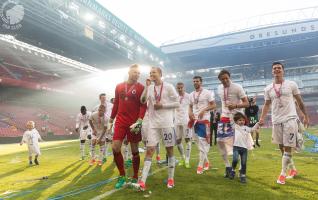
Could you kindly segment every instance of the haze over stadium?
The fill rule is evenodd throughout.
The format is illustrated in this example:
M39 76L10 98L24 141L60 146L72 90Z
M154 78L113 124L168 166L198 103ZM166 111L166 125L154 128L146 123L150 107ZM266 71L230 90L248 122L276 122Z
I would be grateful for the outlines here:
M0 0L0 199L118 199L123 199L130 195L132 199L148 198L163 199L197 198L202 193L202 199L211 198L210 193L204 191L206 186L214 195L216 199L224 198L267 199L315 199L317 195L316 171L318 144L318 5L316 0L289 1L253 1L249 0L237 1L224 0L220 1L199 0L195 1L167 0L158 1L150 0L126 1L118 0ZM144 84L153 66L160 67L163 72L162 80L176 86L179 81L183 82L187 93L193 91L193 76L203 77L202 87L215 94L210 97L215 101L217 110L221 112L222 97L218 92L221 83L217 75L225 68L229 73L231 81L242 86L249 100L253 98L260 107L260 113L264 102L264 87L273 83L272 64L275 60L284 64L284 78L297 84L307 111L304 115L299 114L301 120L308 113L310 128L305 132L306 140L304 151L294 157L301 175L285 188L278 187L270 181L275 179L273 172L278 173L277 167L282 160L278 147L271 144L272 112L266 115L266 121L261 130L260 141L262 147L255 150L249 157L248 181L249 187L246 191L237 183L232 184L222 178L224 170L223 162L215 146L207 153L211 161L210 171L203 172L207 179L197 177L195 173L195 165L199 151L194 148L190 162L193 166L186 168L176 167L176 187L168 192L156 177L167 176L161 171L167 169L162 165L152 165L154 176L147 182L154 192L137 194L128 189L114 190L114 181L121 180L116 169L117 159L111 162L113 154L101 148L99 155L105 154L100 168L88 166L88 160L92 154L92 148L79 160L79 138L82 134L76 122L83 105L90 111L98 111L100 103L100 94L106 93L106 117L110 117L111 110L110 101L115 95L116 85L131 79L130 66L137 63L141 73L139 82ZM36 168L26 167L27 159L26 148L15 148L23 135L29 129L30 121L35 122L35 127L45 142L40 144L44 152L39 158L41 164ZM129 164L125 163L127 176L131 175L132 171ZM193 183L195 190L190 193L191 188L187 181ZM165 158L165 152L161 150L158 157ZM131 92L126 83L125 95ZM176 153L177 160L182 161L183 157ZM85 146L80 138L81 150ZM109 123L106 131L111 131ZM117 98L123 98L121 92ZM226 194L217 191L227 191ZM259 197L258 192L264 196Z

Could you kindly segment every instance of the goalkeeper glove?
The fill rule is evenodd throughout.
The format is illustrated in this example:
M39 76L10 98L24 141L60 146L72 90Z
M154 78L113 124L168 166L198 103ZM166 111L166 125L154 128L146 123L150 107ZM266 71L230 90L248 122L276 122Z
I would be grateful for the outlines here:
M137 134L141 131L142 125L142 119L138 119L135 123L130 126L130 131L136 134Z

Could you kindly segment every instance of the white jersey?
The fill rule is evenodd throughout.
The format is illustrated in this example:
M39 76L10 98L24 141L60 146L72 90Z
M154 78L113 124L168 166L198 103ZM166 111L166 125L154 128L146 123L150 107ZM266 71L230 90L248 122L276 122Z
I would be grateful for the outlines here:
M169 128L174 127L174 112L175 108L179 107L178 95L174 87L170 83L164 82L159 86L152 85L148 86L148 94L147 99L148 103L149 123L149 127L152 128ZM155 89L156 91L158 96L160 96L160 102L163 106L163 108L158 110L154 110L154 105L156 102L155 93ZM161 97L160 95L161 92Z
M110 118L113 106L113 104L109 102L106 101L106 103L102 105L104 105L106 109L105 111L105 114L108 119ZM97 112L99 108L99 106L102 104L99 104L97 105L93 108L92 113L95 112Z
M180 107L176 108L175 111L175 124L178 125L187 125L189 120L189 115L188 115L190 100L190 95L187 93L186 92L183 96L179 96L179 99Z
M249 127L245 126L240 126L236 124L235 123L234 130L235 128L234 141L233 146L235 146L245 148L249 150L253 149L253 145L254 145L253 139L251 135L251 133L253 129Z
M25 131L22 138L22 143L26 143L28 145L29 153L34 153L38 155L40 155L39 141L42 140L42 139L38 131L34 128L35 129Z
M76 118L76 128L80 128L78 129L83 130L83 127L88 126L88 128L90 128L89 119L90 115L91 117L91 112L87 111L85 115L84 115L81 113L78 114Z
M204 109L209 106L209 103L215 100L215 96L213 91L211 91L202 88L201 92L199 91L200 92L193 91L190 95L190 104L192 105L193 109L193 113L195 117L195 119L198 119L198 116L200 112ZM202 118L198 120L210 120L210 113L209 111L205 111L205 113Z
M289 120L290 119L295 118L296 120L297 116L296 107L294 101L294 95L296 95L300 94L300 92L297 85L295 81L284 80L282 84L275 84L275 88L277 88L276 90L281 94L279 98L277 94L276 94L273 84L268 85L265 89L265 94L264 96L265 100L271 100L272 106L271 105L272 117L272 122L273 124L277 124L285 122Z
M233 115L238 112L244 113L244 109L242 108L237 108L230 111L226 105L227 104L238 104L242 103L242 98L246 97L245 91L243 89L241 85L234 83L231 82L229 87L225 88L225 91L223 84L219 85L218 88L218 94L221 100L222 106L221 118L222 117L226 117L231 119L232 121L233 119Z
M89 119L90 120L91 120L94 127L97 132L97 134L99 134L103 133L105 127L107 127L108 119L105 115L102 117L100 117L98 112L93 112L95 113L92 113Z

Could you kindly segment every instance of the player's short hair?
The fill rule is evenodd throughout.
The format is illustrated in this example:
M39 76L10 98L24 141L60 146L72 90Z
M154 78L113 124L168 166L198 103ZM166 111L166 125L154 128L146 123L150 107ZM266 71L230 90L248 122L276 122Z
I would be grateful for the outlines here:
M106 109L105 105L100 105L98 110L102 108L102 109L106 110Z
M35 122L33 121L28 121L26 124L26 126L31 125L33 127L35 127Z
M152 69L156 69L159 73L161 76L162 78L162 69L159 67L152 67Z
M87 110L85 106L83 106L85 105L81 106L80 110L82 111L83 110Z
M220 78L220 77L226 74L230 77L231 76L229 71L225 69L223 69L219 72L218 77L219 80Z
M233 118L236 123L239 119L244 119L245 120L246 119L245 115L240 112L236 112L238 113L235 113Z
M139 68L139 65L137 64L133 64L129 67L129 71L130 70L134 68Z
M99 98L100 100L102 96L106 96L106 94L105 93L101 93L100 95L99 93Z
M184 85L184 83L182 82L178 82L177 85Z
M201 83L203 80L201 76L195 76L194 75L193 80L195 79L199 79Z
M272 69L274 65L281 65L284 71L284 65L280 62L276 61L272 63Z

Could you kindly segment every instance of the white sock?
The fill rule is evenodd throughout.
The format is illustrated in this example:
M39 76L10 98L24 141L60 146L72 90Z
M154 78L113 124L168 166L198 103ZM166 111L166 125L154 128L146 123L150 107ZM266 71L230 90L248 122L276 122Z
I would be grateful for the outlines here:
M288 169L296 170L296 168L294 162L292 158L290 158L290 162L288 167L290 168Z
M191 148L192 142L190 141L188 142L187 143L186 147L187 147L186 151L185 160L186 163L189 163L191 152Z
M104 147L105 151L103 153L104 157L108 157L107 156L109 145L112 143L109 142L105 142L105 149Z
M91 157L91 152L92 144L92 140L90 139L88 139L88 145L90 150L89 151Z
M156 147L156 155L160 155L160 143L158 143Z
M231 165L228 159L228 158L227 154L223 155L222 154L222 158L224 162L226 167L231 167Z
M105 146L103 145L99 147L101 148L100 149L99 160L103 160L105 151Z
M203 138L199 137L198 142L199 158L199 162L198 167L203 167L206 155L205 154L205 144L204 142L205 138Z
M145 158L143 169L141 179L142 182L146 183L146 180L148 176L149 171L151 167L152 162L151 159L149 159Z
M185 160L184 150L183 145L182 143L178 144L177 143L177 147L180 153L181 158L184 160Z
M173 155L172 157L168 157L168 179L172 179L174 178L175 166L175 158Z
M198 167L203 167L204 162L205 158L205 156L203 152L201 150L199 153L199 162Z
M94 159L95 159L95 145L91 145L91 158Z
M290 162L291 157L291 153L287 152L284 152L283 156L282 157L282 168L281 175L286 176L287 168Z
M85 155L85 143L80 143L80 148L81 156L84 157Z

